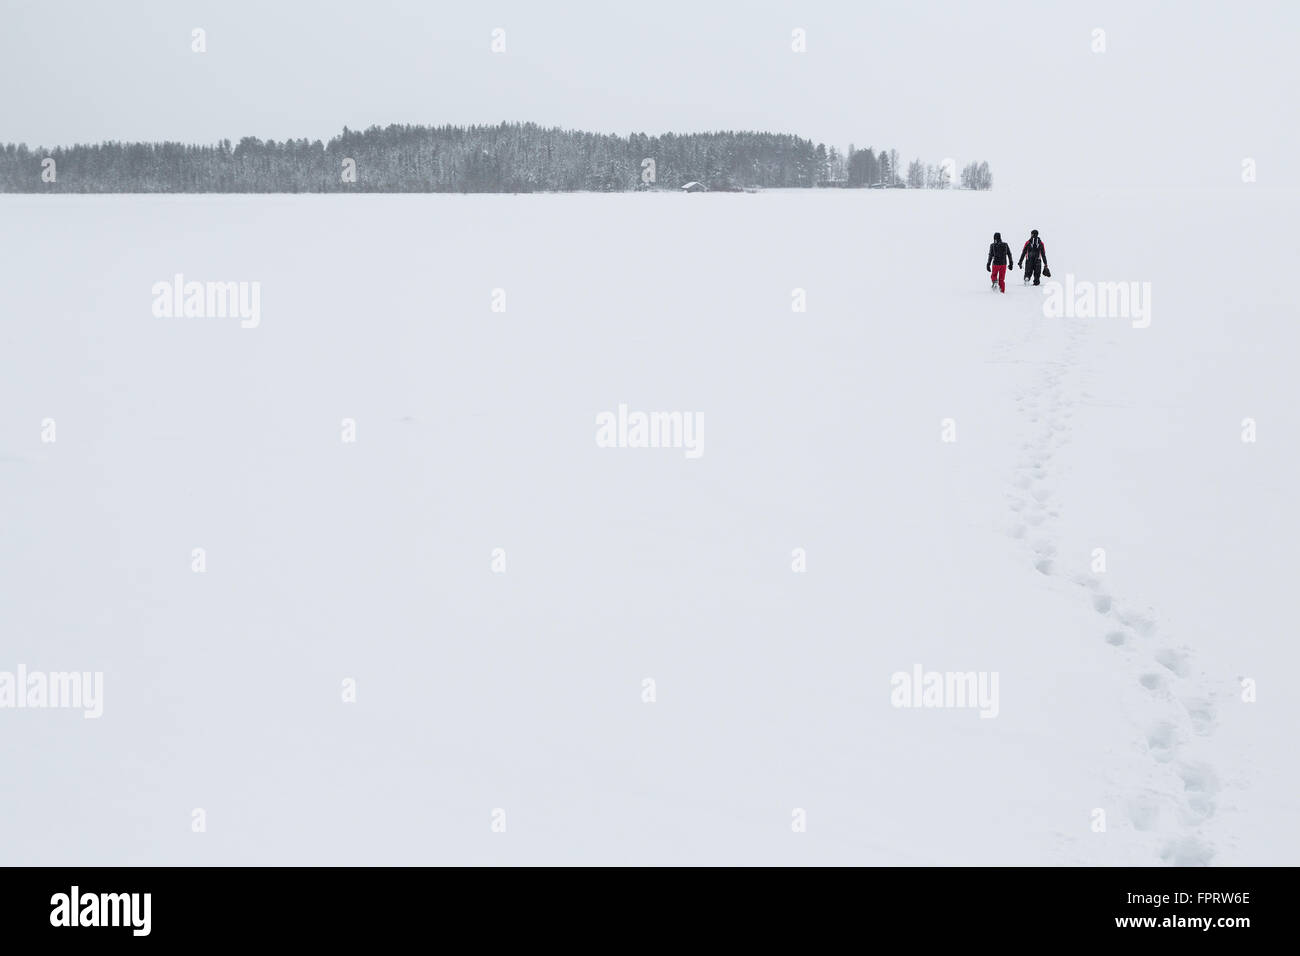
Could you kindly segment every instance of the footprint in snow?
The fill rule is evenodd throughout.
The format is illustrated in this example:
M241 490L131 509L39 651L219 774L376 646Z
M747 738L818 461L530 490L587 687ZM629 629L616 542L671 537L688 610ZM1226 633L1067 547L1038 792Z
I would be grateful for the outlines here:
M1171 722L1161 721L1152 727L1146 734L1146 742L1148 751L1157 762L1164 763L1170 761L1175 754L1178 744L1176 728Z
M1175 866L1208 866L1214 854L1214 850L1210 846L1194 836L1188 836L1168 843L1161 853L1161 858L1166 862Z
M1184 796L1187 802L1187 808L1194 822L1204 821L1215 813L1214 798L1219 788L1217 777L1212 769L1207 764L1184 764L1177 769L1184 786Z
M1183 702L1191 720L1194 732L1201 736L1208 736L1213 732L1217 724L1217 712L1213 702L1208 698L1198 697L1188 699Z
M1157 629L1156 621L1153 615L1137 611L1117 611L1117 616L1123 623L1144 636L1150 637Z
M1152 830L1158 821L1159 811L1158 805L1153 802L1143 800L1130 803L1128 810L1129 819L1136 830L1144 832Z
M1189 672L1189 656L1185 651L1166 648L1156 652L1155 657L1156 661L1168 670L1180 677L1186 677Z

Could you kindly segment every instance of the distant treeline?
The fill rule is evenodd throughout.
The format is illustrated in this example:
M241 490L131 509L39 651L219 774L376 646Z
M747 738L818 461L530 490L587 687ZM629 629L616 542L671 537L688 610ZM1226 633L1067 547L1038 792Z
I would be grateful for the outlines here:
M157 192L468 192L611 191L678 187L697 181L714 190L835 185L949 188L952 170L913 162L903 171L895 151L855 150L851 145L847 155L797 136L759 132L727 132L620 136L506 123L495 126L378 126L359 132L346 129L330 141L241 139L203 146L174 143L109 143L31 150L24 144L0 145L0 192L148 193ZM986 163L967 166L982 178L962 174L963 187L990 189L991 177Z

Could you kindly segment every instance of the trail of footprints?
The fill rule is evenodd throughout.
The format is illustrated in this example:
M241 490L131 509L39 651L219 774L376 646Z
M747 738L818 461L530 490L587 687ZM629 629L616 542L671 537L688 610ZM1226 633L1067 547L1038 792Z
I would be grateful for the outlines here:
M1068 568L1058 553L1052 530L1061 513L1052 482L1053 463L1060 449L1070 442L1076 399L1067 394L1066 382L1078 369L1078 352L1085 333L1080 323L1067 325L1067 342L1059 362L1047 364L1039 380L1016 395L1017 408L1026 423L1030 438L1024 444L1006 497L1011 514L1010 535L1025 542L1034 572L1073 583L1101 619L1099 636L1134 674L1135 693L1149 695L1165 714L1142 732L1134 744L1151 760L1149 783L1129 799L1124 811L1136 831L1163 834L1159 857L1170 865L1207 865L1214 855L1213 847L1199 836L1199 828L1214 815L1219 782L1213 769L1193 756L1195 738L1212 735L1218 723L1213 695L1205 691L1192 665L1191 655L1161 634L1155 614L1117 602L1096 575Z

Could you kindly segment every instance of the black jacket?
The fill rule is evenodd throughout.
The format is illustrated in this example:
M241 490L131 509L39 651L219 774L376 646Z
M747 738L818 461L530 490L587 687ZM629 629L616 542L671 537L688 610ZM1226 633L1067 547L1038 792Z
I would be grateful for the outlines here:
M1004 265L1010 264L1012 257L1012 252L1010 247L1005 241L991 243L986 264L986 271L991 264Z
M1040 257L1045 265L1047 261L1046 256L1045 245L1039 237L1032 236L1026 241L1019 259L1019 263L1023 263L1028 256L1032 266Z

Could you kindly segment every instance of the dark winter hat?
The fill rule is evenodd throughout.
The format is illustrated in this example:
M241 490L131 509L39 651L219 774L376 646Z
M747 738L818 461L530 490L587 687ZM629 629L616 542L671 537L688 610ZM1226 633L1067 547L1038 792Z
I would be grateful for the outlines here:
M1001 237L1000 232L995 232L993 237L994 241L1001 241Z
M1036 229L1032 229L1031 231L1031 235L1034 236L1038 236L1038 230Z

